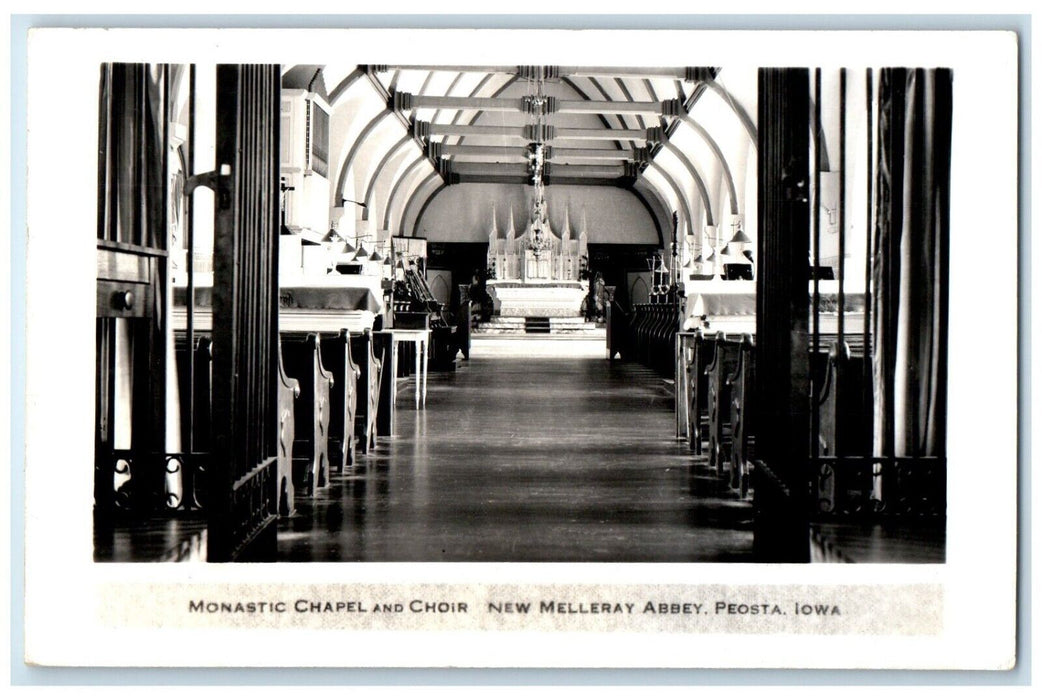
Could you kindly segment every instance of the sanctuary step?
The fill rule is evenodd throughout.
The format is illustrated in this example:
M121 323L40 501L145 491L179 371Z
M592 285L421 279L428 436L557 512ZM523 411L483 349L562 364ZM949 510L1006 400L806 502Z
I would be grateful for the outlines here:
M525 317L525 333L550 333L551 331L550 321L549 317Z
M475 330L475 334L502 335L548 334L555 335L568 335L586 337L604 337L604 329L593 322L587 322L581 317L507 317L497 316L488 321L480 323Z

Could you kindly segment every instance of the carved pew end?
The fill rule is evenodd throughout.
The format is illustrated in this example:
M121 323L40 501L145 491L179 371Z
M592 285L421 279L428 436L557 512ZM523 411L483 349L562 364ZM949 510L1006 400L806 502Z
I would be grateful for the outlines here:
M334 384L333 375L323 366L319 336L313 332L303 336L296 334L283 334L281 345L287 374L299 381L300 397L294 414L295 430L293 453L293 481L304 493L313 494L316 489L325 487L328 483L329 469L328 443L330 419L330 391Z
M295 433L295 420L294 415L295 403L301 394L299 381L288 376L285 372L280 344L278 359L278 391L277 408L279 419L277 444L276 448L277 462L276 501L278 505L278 514L282 517L287 517L295 511L295 490L293 476L293 448Z

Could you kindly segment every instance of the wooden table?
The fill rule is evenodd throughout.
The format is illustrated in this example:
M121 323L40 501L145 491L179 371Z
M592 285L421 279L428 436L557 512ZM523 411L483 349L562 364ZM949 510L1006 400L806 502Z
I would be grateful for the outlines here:
M427 387L428 363L428 349L431 333L430 329L409 329L393 328L388 330L392 335L395 342L411 342L415 344L416 407L425 406Z

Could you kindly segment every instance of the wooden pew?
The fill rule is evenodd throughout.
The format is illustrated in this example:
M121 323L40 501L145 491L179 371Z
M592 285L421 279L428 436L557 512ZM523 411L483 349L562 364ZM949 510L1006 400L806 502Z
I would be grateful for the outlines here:
M180 486L181 502L176 506L181 510L205 509L207 486L205 482L205 465L209 462L212 443L212 339L204 335L195 337L191 406L189 401L187 359L187 339L183 330L175 334L175 348L180 390L182 453L179 457L184 467ZM288 516L294 511L295 491L292 475L293 445L295 429L295 402L300 394L300 384L286 374L280 347L278 357L277 442L277 479L275 484L276 498L281 516ZM188 420L189 411L193 420Z
M730 388L726 379L733 374L738 361L741 344L740 340L728 338L725 334L720 334L715 342L713 357L706 369L707 384L706 401L708 416L708 453L709 465L715 468L718 475L722 475L730 458L732 431L730 420Z
M278 436L276 444L277 470L276 493L276 501L278 505L278 513L282 518L291 515L295 509L295 487L293 477L293 447L295 435L295 402L300 396L300 383L286 374L283 361L280 342L278 354L279 362L277 382L278 392L277 403L278 425Z
M706 425L709 411L708 396L708 369L715 357L717 340L724 334L696 330L679 334L682 340L683 354L680 362L686 365L683 372L678 372L678 383L682 378L687 382L686 393L688 402L686 435L691 449L698 455L702 452L701 440L707 437ZM819 352L810 358L812 379L819 387L824 381L828 357L827 352ZM745 334L740 340L730 339L728 343L747 342L750 361L754 357L755 339L751 334ZM747 377L748 386L743 388L744 396L741 400L742 404L754 405L751 380ZM835 341L835 336L821 335L818 347L827 347L827 343ZM731 411L727 408L724 428L729 425ZM752 371L752 365L743 367L743 371Z
M663 306L660 318L660 322L655 333L656 364L660 373L667 376L672 374L672 359L676 336L680 329L681 321L680 315L681 307L676 303L670 303Z
M737 362L733 373L726 379L730 392L730 422L732 434L730 470L730 488L737 490L743 498L748 496L749 490L752 459L755 455L756 409L754 400L755 374L755 344L752 336L747 334L741 338Z
M355 422L357 411L358 379L361 373L351 356L351 334L345 329L336 334L323 334L320 339L322 363L332 373L333 381L329 394L330 407L328 452L331 468L342 474L348 466L353 465L355 456Z
M397 377L399 344L395 338L392 331L382 330L373 331L373 353L377 360L381 369L378 375L378 398L376 408L375 436L392 437L394 432L397 388Z
M678 387L682 380L685 384L686 412L686 427L685 432L690 448L697 454L702 454L703 423L707 418L707 379L706 370L713 355L716 337L715 333L706 334L700 328L694 331L680 334L681 342L681 362L683 371L678 379Z
M866 358L863 354L854 354L848 343L839 344L834 342L829 352L825 376L816 398L819 418L817 434L819 457L840 457L872 455L872 415L871 388L865 382ZM818 503L835 505L843 501L862 501L867 499L873 487L872 467L867 463L862 465L847 464L840 468L833 466L820 469L817 481Z
M689 387L690 383L688 375L689 367L689 356L693 351L694 331L682 331L677 333L675 340L674 365L674 406L676 429L676 438L688 439Z
M325 487L328 482L329 459L328 446L330 418L330 389L334 382L333 375L323 366L318 333L281 333L282 352L287 374L299 382L300 390L300 400L294 413L295 425L295 435L293 451L294 481L297 488L310 495L317 489Z
M667 302L635 304L630 323L626 350L623 354L624 359L633 359L655 370L665 377L674 374L673 364L676 334L679 330L679 316L680 308L677 302ZM616 323L612 316L610 323ZM608 353L613 353L611 346Z
M608 359L612 361L618 356L622 360L629 360L629 339L631 332L631 319L621 305L612 299L606 306L606 338Z
M374 339L371 331L367 330L362 333L351 336L351 355L359 370L357 383L355 433L358 444L364 454L375 447L381 378L381 363L375 355Z

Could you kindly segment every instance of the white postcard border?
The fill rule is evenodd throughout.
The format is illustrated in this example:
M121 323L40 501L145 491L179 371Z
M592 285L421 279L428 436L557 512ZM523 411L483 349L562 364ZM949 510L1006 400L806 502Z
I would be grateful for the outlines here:
M752 32L658 32L463 30L449 34L432 30L224 30L36 30L29 40L29 150L26 462L26 654L33 663L81 665L499 666L1003 668L1012 661L1015 628L1016 496L1016 438L1017 62L1015 38L1008 33ZM951 66L955 73L952 181L948 556L944 565L620 565L452 564L103 565L92 562L93 341L94 233L96 213L97 64L109 60L196 62L372 63L421 61L570 64L616 63L620 45L647 44L642 60L649 65ZM584 587L600 584L873 584L877 586L935 583L943 587L943 632L928 637L814 636L533 632L366 632L313 630L132 628L102 626L97 608L109 587L133 583L144 591L157 584L223 584L234 598L237 585L266 584L274 596L309 583L573 584L580 598ZM984 382L979 367L983 337L996 358Z

